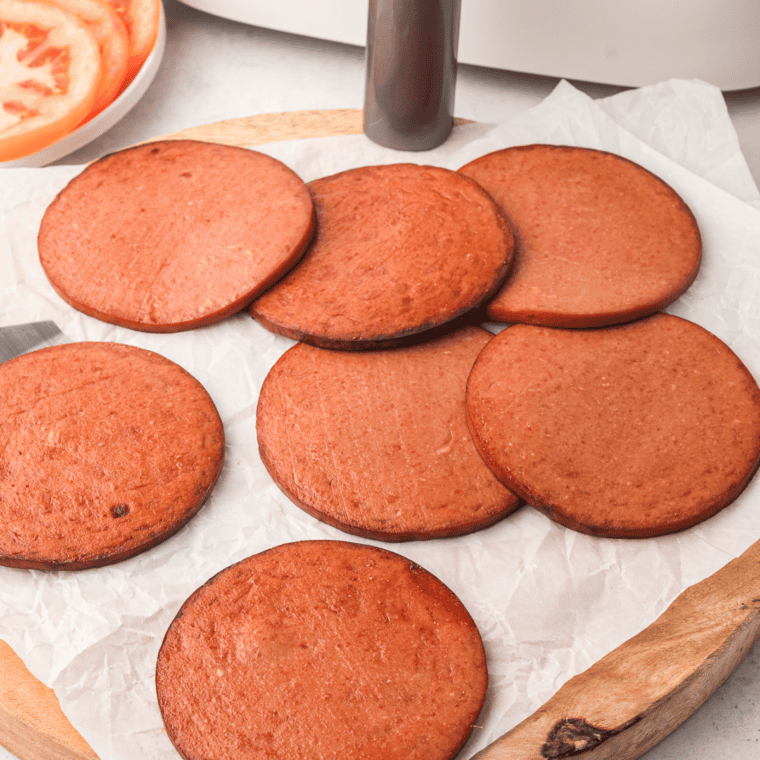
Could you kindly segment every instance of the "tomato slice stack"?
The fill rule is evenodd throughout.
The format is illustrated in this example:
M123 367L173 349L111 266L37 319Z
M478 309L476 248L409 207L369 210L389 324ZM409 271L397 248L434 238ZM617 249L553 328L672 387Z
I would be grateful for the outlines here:
M158 0L107 0L119 16L125 25L129 39L129 59L127 69L126 82L131 81L148 56L154 45L158 31L160 14L160 6Z
M102 111L128 86L148 56L156 40L160 15L160 0L0 0L0 162L12 160L35 152L53 143Z
M91 118L108 106L121 89L126 76L129 57L129 41L126 27L114 8L105 0L52 0L60 7L77 15L90 29L98 42L101 58L102 74L94 105L87 119Z

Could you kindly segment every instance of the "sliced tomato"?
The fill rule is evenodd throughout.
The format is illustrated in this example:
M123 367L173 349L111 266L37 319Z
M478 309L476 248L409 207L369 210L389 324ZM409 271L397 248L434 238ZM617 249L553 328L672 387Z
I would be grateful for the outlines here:
M92 32L77 16L51 4L32 0L0 0L0 162L28 155L54 142L75 128L87 116L94 102L101 77L101 64L99 46Z
M130 49L126 83L132 80L150 53L155 43L160 23L160 0L108 0L126 26L129 39Z
M95 102L87 120L93 117L110 104L119 92L126 76L129 53L129 45L126 27L112 6L105 0L52 0L55 4L75 14L86 23L93 33L99 45L102 65L102 76Z

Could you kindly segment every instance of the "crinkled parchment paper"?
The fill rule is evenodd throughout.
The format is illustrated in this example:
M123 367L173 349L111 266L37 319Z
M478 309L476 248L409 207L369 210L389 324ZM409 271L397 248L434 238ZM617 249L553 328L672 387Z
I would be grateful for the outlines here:
M0 171L0 325L51 318L74 340L113 340L154 350L181 364L203 383L220 409L228 440L224 472L206 507L178 535L142 555L112 567L74 573L29 571L0 567L0 633L39 679L54 688L68 717L103 760L177 757L163 730L154 692L154 662L165 631L185 597L216 572L237 560L285 541L325 538L361 541L320 523L292 504L273 484L258 457L255 430L256 395L269 368L292 342L269 333L244 314L218 324L186 333L153 335L110 326L76 312L55 295L39 265L34 238L42 213L55 194L81 167ZM462 756L469 756L530 714L571 677L652 622L682 589L715 571L760 537L760 479L756 479L735 503L707 522L674 536L640 541L590 538L558 526L527 507L485 531L454 539L387 545L433 572L458 594L472 614L485 640L491 684L482 718ZM696 81L672 81L594 102L564 81L542 104L506 124L461 126L442 148L424 154L402 154L378 147L361 135L278 143L261 148L284 161L307 180L355 166L402 161L439 164L455 169L473 158L498 148L536 141L597 147L619 153L641 163L671 184L694 210L704 238L704 263L695 284L669 311L693 320L718 335L736 351L756 377L760 375L760 196L743 158L719 90Z

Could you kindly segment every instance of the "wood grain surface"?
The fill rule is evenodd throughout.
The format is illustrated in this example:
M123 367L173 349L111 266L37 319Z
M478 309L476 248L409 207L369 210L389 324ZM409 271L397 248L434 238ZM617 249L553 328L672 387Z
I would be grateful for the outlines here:
M567 683L535 713L475 756L471 760L558 760L570 757L586 760L634 760L656 745L699 708L737 667L760 635L760 540L740 556L703 581L686 589L655 622Z
M655 745L698 708L732 672L760 635L760 541L739 558L704 581L684 591L657 621L563 686L544 706L522 723L476 755L472 760L550 760L571 757L587 760L633 760ZM0 743L23 760L98 760L94 752L67 721L53 692L33 677L8 645L0 640ZM362 133L362 112L356 108L324 111L303 111L255 116L186 129L162 138L203 140L234 145L257 145L275 141Z
M274 142L320 137L330 137L363 133L363 111L359 109L334 109L332 110L308 110L283 113L273 113L227 120L207 125L193 127L145 141L150 142L163 139L193 139L238 146L251 146ZM468 119L454 118L455 125L473 123Z
M97 760L97 756L64 716L54 692L32 676L21 660L5 642L0 641L0 743L23 760Z
M166 135L156 137L144 142L151 142L164 139L192 139L237 146L249 146L281 141L320 137L360 134L363 130L363 113L361 109L337 109L333 110L311 110L264 114L226 120L207 125L192 127Z

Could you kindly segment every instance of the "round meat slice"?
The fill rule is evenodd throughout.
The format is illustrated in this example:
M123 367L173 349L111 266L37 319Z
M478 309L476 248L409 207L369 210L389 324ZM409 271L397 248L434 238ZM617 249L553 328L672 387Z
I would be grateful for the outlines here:
M142 552L174 534L202 507L223 468L224 432L215 405L201 384L178 365L155 353L116 343L85 342L55 346L26 354L0 365L0 428L0 564L15 567L74 570L112 564Z
M410 560L381 548L336 541L305 541L281 545L242 561L222 571L189 597L168 629L159 652L156 673L158 703L169 738L185 760L271 758L339 758L343 760L451 760L467 740L483 704L487 685L486 661L479 632L463 604L441 581Z
M474 440L498 477L531 505L563 525L582 532L609 537L643 537L661 535L687 528L715 514L738 496L757 469L760 458L760 389L746 367L721 340L696 324L671 315L659 314L627 325L581 331L515 324L502 332L480 353L467 384L467 415Z
M497 480L480 457L468 430L464 407L466 380L477 356L492 336L485 329L470 327L419 346L368 352L333 351L299 343L287 351L274 366L262 384L257 413L257 434L262 460L279 487L299 506L317 518L348 533L392 542L462 535L491 525L516 509L520 500Z
M395 345L417 334L436 328L479 306L493 295L510 270L513 250L512 233L492 198L473 181L447 169L409 164L361 167L309 183L319 222L314 240L298 266L251 305L250 314L268 329L288 337L323 347L353 349Z
M515 236L515 264L510 278L487 307L489 317L495 321L579 328L616 324L654 314L679 297L696 278L701 258L701 236L691 211L671 187L642 167L619 156L601 151L567 146L533 145L504 149L484 156L459 169L462 173L476 180L492 195L508 217Z
M44 213L37 239L42 268L57 292L73 307L103 321L147 332L177 332L216 322L244 308L297 262L313 235L315 220L313 205L304 182L281 162L255 151L194 141L168 141L147 144L112 154L88 166L63 189Z

